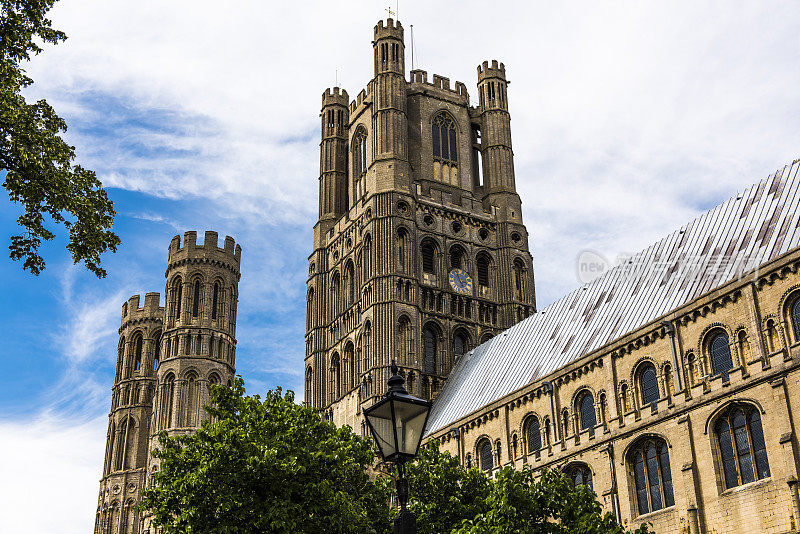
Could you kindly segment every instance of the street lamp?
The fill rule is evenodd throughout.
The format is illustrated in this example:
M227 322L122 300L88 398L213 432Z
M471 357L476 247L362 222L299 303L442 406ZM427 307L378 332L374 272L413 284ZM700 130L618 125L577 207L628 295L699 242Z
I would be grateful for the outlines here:
M368 408L364 409L364 416L368 426L378 446L380 454L384 461L393 463L397 466L398 474L396 481L398 500L401 508L395 520L394 534L416 534L417 530L414 515L407 509L408 493L408 482L406 478L404 464L416 457L432 403L409 394L403 386L405 379L398 374L398 368L393 360L391 367L392 376L388 380L389 389L384 397Z

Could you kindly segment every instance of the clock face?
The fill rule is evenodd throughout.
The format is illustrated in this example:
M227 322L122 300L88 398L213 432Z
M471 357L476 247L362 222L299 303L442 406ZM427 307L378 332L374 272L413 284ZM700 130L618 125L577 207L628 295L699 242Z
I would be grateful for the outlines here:
M472 291L472 280L466 271L457 268L450 271L449 280L451 287L457 292L464 294L470 294Z

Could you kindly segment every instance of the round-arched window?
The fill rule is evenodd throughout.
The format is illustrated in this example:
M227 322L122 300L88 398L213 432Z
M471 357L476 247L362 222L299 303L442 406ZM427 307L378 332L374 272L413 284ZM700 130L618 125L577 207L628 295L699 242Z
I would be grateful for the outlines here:
M593 434L594 428L597 424L595 408L593 396L588 391L581 396L579 403L581 430L588 430Z
M586 486L590 489L593 489L592 474L591 469L585 464L579 463L577 464L573 464L566 469L565 473L575 487Z
M539 421L535 416L531 416L527 423L526 430L526 434L528 453L535 453L541 449L541 434Z
M653 405L660 399L656 368L651 363L645 363L639 373L639 384L641 392L641 397L643 406Z
M712 366L712 370L715 375L720 374L726 375L733 367L733 362L728 338L727 334L723 332L719 332L714 335L709 343L709 349Z
M483 439L478 448L478 452L480 459L480 466L482 470L487 472L492 470L493 466L493 453L492 446L489 440Z
M674 505L674 500L668 449L663 439L657 438L649 438L638 443L628 452L628 460L632 470L639 515Z

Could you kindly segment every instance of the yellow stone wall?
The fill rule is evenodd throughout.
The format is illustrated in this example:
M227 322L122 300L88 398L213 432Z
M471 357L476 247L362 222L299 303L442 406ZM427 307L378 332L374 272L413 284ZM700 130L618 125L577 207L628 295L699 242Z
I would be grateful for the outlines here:
M732 281L539 380L434 433L429 439L439 439L440 448L460 457L462 462L476 465L479 444L487 437L494 446L493 474L502 466L566 469L582 461L592 472L593 488L606 510L614 512L616 500L620 519L629 529L647 521L656 532L718 533L795 532L800 512L797 490L798 465L797 440L792 428L800 422L792 408L800 406L800 342L789 317L789 308L800 295L800 250L793 250L740 280ZM760 413L770 473L767 478L726 489L718 444L713 428L718 416L734 403L742 403L756 408ZM639 516L631 463L628 458L630 448L653 436L666 440L675 505ZM729 336L734 366L727 379L712 375L707 344L710 333L722 328ZM550 434L548 444L542 431L542 450L528 451L525 435L527 417L535 414L541 422L552 417L550 387L559 428ZM654 407L642 405L636 369L648 360L657 368L660 398ZM576 404L584 390L593 394L598 424L593 430L580 430ZM664 321L673 326L677 377L674 370L672 340ZM566 437L563 424L563 411L568 413Z

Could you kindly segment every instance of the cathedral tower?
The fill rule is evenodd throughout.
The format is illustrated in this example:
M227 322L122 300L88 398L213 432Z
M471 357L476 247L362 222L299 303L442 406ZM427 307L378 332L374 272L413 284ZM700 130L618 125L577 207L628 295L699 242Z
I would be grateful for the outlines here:
M186 232L182 244L180 236L175 236L169 247L166 274L165 306L159 306L159 293L147 293L142 309L138 295L132 297L123 305L117 361L107 439L106 453L94 534L137 534L147 531L147 517L141 517L137 509L143 489L158 466L151 453L157 445L157 433L164 430L173 435L195 431L208 416L202 408L209 403L209 384L230 384L235 372L235 330L241 247L230 237L226 237L223 248L219 248L217 232L206 231L203 244L196 243L196 232Z
M335 422L363 430L361 409L383 392L390 360L396 359L412 393L427 398L435 397L455 361L473 347L535 311L533 266L514 176L505 67L496 61L483 63L478 69L479 104L472 106L465 84L434 74L430 83L426 71L414 69L406 80L402 24L390 19L377 23L373 35L374 77L340 115L347 93L336 87L323 93L319 221L315 227L314 248L309 258L305 376L305 400ZM343 199L344 203L323 203L323 199Z
M117 353L117 360L108 429L105 457L95 529L96 533L118 532L122 533L133 532L138 522L138 513L136 506L139 501L140 493L146 482L146 470L149 454L150 425L152 414L152 401L156 385L156 371L160 358L160 343L163 326L164 308L159 306L160 294L147 292L142 308L139 295L132 296L123 306Z

